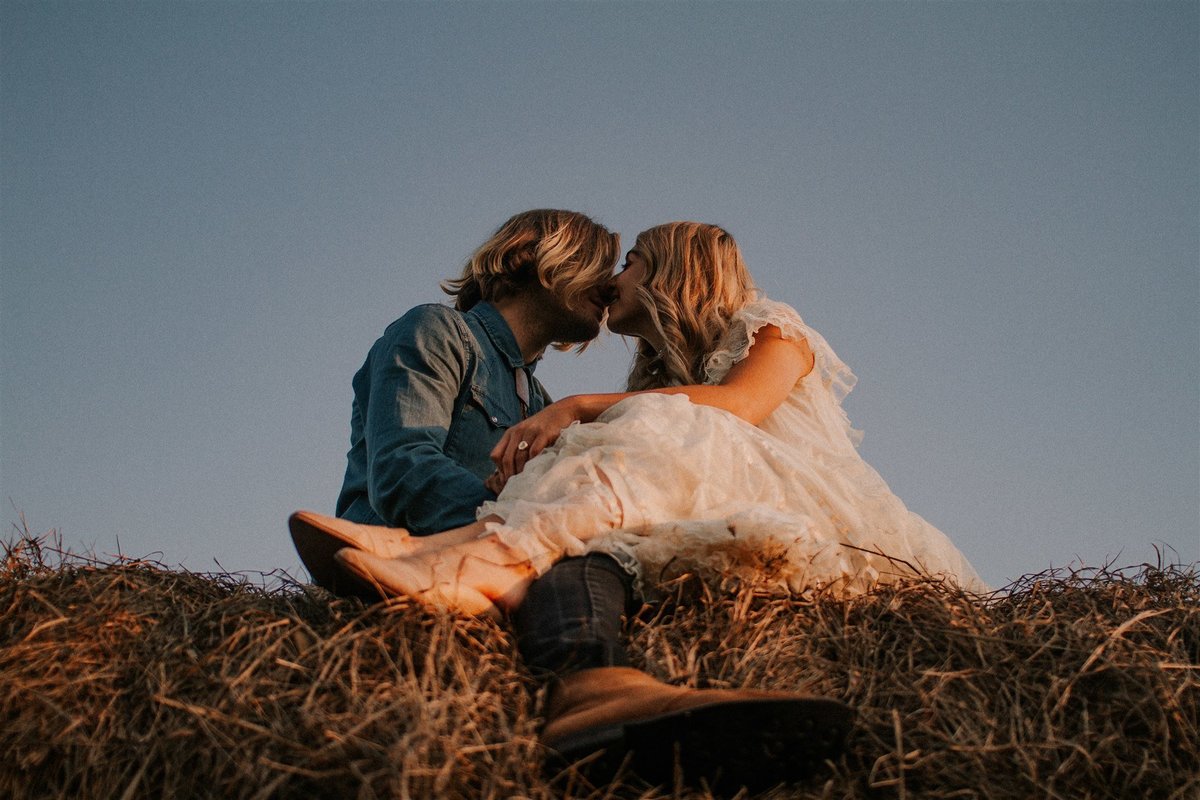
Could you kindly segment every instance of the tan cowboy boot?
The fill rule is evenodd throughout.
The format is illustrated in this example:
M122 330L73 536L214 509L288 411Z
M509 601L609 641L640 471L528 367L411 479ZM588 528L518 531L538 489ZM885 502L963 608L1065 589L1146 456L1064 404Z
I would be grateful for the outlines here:
M591 778L605 780L626 762L634 773L655 784L672 782L677 758L685 781L694 787L701 779L732 790L744 786L754 791L807 777L840 752L855 713L839 700L781 691L712 689L697 690L667 685L638 670L625 667L592 668L563 677L550 692L541 742L557 756L551 763L573 763L599 752L598 756L581 766Z
M334 557L338 550L349 547L389 558L405 555L409 552L411 536L403 529L354 523L347 520L302 510L294 513L289 517L288 524L294 544L303 564L310 574L314 583L337 594L363 595L363 588L342 572ZM379 600L369 591L365 599Z
M411 556L388 559L358 550L341 550L336 555L337 562L355 576L376 586L385 596L413 598L433 609L454 611L469 615L500 616L499 609L511 610L519 604L536 575L534 567L525 555L516 552L493 534L436 550L426 550Z

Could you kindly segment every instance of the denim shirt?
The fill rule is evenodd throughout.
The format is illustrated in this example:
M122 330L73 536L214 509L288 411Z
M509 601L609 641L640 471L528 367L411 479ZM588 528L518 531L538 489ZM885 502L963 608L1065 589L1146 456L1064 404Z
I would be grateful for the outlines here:
M465 313L437 304L418 306L390 325L375 343L354 379L350 448L344 482L336 507L337 516L356 522L404 527L417 534L428 534L471 523L481 502L496 498L483 484L495 468L488 455L505 430L523 417L516 389L514 369L525 369L530 378L530 415L547 403L545 391L531 376L534 366L525 364L511 329L495 307L482 301Z

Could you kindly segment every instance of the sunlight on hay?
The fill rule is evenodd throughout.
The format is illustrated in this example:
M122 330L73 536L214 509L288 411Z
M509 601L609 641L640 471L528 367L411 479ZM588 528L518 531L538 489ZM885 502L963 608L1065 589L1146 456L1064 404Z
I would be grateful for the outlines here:
M507 629L490 622L433 616L407 604L366 608L280 576L270 581L169 570L152 561L72 555L27 534L6 546L0 574L0 797L413 798L710 797L702 788L649 787L628 776L615 786L594 787L572 772L544 776L537 735L541 694L518 660ZM818 596L784 599L682 579L663 587L668 598L629 624L635 665L677 685L795 688L843 698L860 711L846 754L812 785L779 788L761 797L842 798L1196 797L1200 792L1200 582L1193 567L1159 565L1031 574L987 599L927 580L900 584L851 599Z

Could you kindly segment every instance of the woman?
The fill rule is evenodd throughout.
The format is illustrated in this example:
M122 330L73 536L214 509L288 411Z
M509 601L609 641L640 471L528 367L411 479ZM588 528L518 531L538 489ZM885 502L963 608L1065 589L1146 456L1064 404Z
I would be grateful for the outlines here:
M483 505L476 524L427 537L408 537L393 529L328 532L351 546L336 553L341 566L389 595L414 597L429 605L479 614L517 606L532 580L562 558L594 550L631 556L649 581L691 569L794 592L818 586L858 592L876 583L917 574L944 575L976 591L987 588L946 536L906 509L856 450L857 437L840 405L856 379L819 334L807 326L792 308L758 295L732 236L716 226L677 221L642 232L614 281L607 327L640 340L626 393L570 396L511 428L495 448L497 500ZM369 536L387 543L359 549Z

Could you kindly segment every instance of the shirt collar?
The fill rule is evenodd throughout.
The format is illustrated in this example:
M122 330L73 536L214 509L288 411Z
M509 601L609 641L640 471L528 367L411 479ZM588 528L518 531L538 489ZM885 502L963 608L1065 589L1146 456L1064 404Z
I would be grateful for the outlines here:
M497 309L487 301L480 301L467 312L476 317L494 346L501 353L511 370L527 366L531 371L536 365L537 358L533 364L526 365L511 328Z

